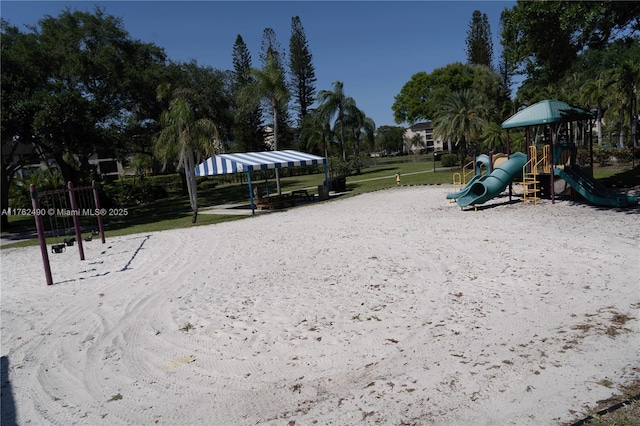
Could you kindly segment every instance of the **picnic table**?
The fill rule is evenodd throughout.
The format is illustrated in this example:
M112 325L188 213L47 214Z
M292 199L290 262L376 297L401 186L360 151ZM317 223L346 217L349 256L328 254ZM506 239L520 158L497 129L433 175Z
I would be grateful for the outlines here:
M265 208L272 209L291 206L296 206L296 199L292 195L286 194L282 194L280 195L273 195L261 197L256 197L256 206L258 210L262 210Z
M296 199L302 199L305 201L311 201L314 197L308 193L308 190L304 189L300 189L302 190L295 190L291 192L291 196L295 198Z

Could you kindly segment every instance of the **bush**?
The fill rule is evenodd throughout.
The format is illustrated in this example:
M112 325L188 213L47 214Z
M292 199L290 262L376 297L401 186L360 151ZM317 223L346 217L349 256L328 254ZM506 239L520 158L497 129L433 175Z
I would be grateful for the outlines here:
M329 162L328 166L330 174L335 177L348 177L351 173L351 164L349 161L345 161L340 158L334 157L329 158Z
M577 152L576 157L576 161L577 165L582 166L590 166L590 154L588 150L584 149L578 149Z
M458 156L455 154L443 154L441 158L443 168L444 167L452 167L458 165Z
M633 158L633 148L615 148L610 150L611 156L617 159L618 163L623 164L628 164L632 162Z
M611 149L604 148L600 147L594 147L594 160L597 161L600 166L606 166L610 164L611 158Z
M63 188L67 188L65 182L60 172L51 172L48 170L38 170L29 175L27 178L17 178L13 180L9 188L9 204L11 207L31 209L32 205L30 190L30 184L34 184L39 194L46 191ZM44 199L41 197L40 202L43 208L49 207Z
M155 200L168 197L167 191L164 186L152 182L152 179L145 179L141 181L135 181L131 179L121 179L111 184L103 186L105 197L104 204L122 207L127 206L131 206L154 201Z
M205 190L209 189L213 189L217 187L218 183L216 180L210 179L205 179L198 183L198 187L201 189Z
M175 173L174 174L162 175L158 175L146 177L143 181L145 185L149 184L152 186L159 186L166 189L168 191L182 191L182 180L179 174Z

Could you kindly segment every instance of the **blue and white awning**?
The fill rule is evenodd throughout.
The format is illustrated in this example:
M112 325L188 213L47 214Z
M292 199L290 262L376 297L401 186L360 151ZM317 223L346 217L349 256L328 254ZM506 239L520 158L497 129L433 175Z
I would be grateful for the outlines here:
M218 154L197 165L195 170L196 176L203 176L225 174L280 168L326 164L326 158L293 150L283 150L281 151L249 152L245 153Z

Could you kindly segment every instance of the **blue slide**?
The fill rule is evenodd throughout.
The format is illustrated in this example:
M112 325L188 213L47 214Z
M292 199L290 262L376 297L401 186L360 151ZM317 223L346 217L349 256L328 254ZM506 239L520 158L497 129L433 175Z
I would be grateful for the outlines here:
M625 207L637 205L638 201L637 197L630 195L620 195L612 192L603 186L596 180L583 171L579 166L561 168L557 166L554 170L554 174L564 180L575 190L590 203L597 206L612 207Z
M497 196L504 191L507 186L513 181L516 176L521 175L523 166L527 163L527 155L518 152L511 155L509 159L493 170L491 174L480 177L476 176L472 179L466 187L459 192L448 194L446 199L456 199L457 204L461 207L472 205L481 204Z

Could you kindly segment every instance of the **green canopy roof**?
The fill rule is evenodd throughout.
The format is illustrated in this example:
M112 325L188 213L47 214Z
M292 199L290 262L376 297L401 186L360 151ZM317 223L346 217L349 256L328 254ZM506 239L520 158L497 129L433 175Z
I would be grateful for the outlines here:
M518 112L502 123L502 128L505 129L553 123L577 121L579 120L593 118L593 114L586 110L569 105L565 102L554 100L543 100Z

